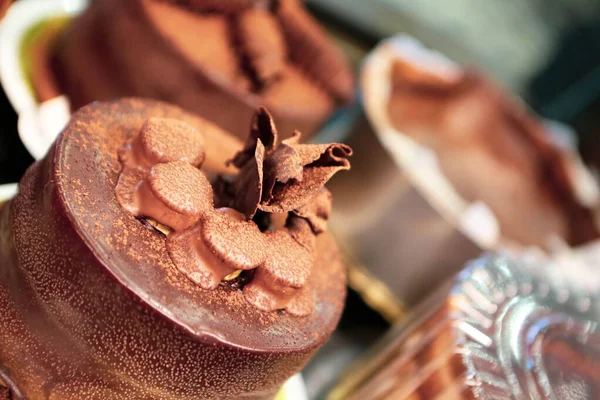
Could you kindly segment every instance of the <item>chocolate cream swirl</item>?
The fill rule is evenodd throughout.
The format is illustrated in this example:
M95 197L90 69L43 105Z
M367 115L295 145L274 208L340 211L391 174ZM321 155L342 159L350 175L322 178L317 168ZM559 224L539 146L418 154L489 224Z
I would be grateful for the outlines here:
M115 190L117 199L124 209L166 235L165 247L175 267L189 279L203 289L212 290L224 283L242 291L246 300L262 311L284 310L293 315L302 316L311 314L313 306L312 296L304 289L309 282L314 262L315 237L326 230L326 223L331 211L331 195L323 186L337 171L349 169L352 150L344 144L299 144L300 133L296 131L292 138L278 142L277 130L271 116L265 108L260 108L253 119L250 134L243 149L229 162L240 170L236 176L218 176L212 181L199 169L205 157L203 136L195 128L179 120L152 118L146 121L139 133L126 142L119 153L123 168Z

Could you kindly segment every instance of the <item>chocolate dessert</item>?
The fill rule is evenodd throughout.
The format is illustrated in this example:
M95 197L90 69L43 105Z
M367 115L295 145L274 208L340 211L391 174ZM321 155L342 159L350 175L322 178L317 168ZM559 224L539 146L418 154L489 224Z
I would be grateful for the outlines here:
M469 202L482 201L490 208L499 222L502 235L525 245L545 245L549 237L560 237L574 245L584 243L598 237L598 231L591 210L582 205L575 195L575 190L567 166L568 161L562 152L550 142L544 126L527 112L525 108L510 99L487 78L476 72L467 70L458 76L444 77L412 66L399 59L392 68L392 93L388 106L389 117L396 129L436 152L442 171L460 195Z
M363 116L346 142L355 150L352 173L337 175L328 186L336 200L336 207L329 225L346 247L349 283L374 308L392 322L449 279L467 261L484 252L508 248L519 251L534 244L544 252L566 247L565 241L575 245L597 238L599 187L573 151L559 144L553 124L546 126L528 112L526 108L479 74L464 69L434 50L429 49L412 37L400 35L383 40L365 59L360 73L360 94Z
M0 20L4 16L12 0L0 0Z
M340 51L331 44L326 34L305 10L301 2L296 0L251 0L229 1L200 0L164 1L158 0L93 0L88 10L71 25L57 45L53 64L59 87L70 99L74 109L95 100L108 100L126 96L142 96L171 102L214 122L243 139L255 109L265 104L278 122L279 132L283 138L290 137L296 128L308 137L319 128L339 105L349 102L353 94L353 78L348 65Z
M345 272L338 251L325 226L331 209L331 194L322 186L337 171L348 169L351 151L346 145L298 145L299 133L281 142L270 114L263 108L255 114L245 146L212 124L170 105L153 101L130 99L106 103L94 103L77 111L46 157L33 165L22 179L17 197L0 208L0 380L13 398L47 399L271 399L288 378L299 371L331 334L341 314L345 295Z

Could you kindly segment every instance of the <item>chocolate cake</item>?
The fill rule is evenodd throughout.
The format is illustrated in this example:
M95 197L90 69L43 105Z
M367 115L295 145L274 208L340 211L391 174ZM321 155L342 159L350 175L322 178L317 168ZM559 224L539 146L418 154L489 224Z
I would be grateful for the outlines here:
M522 106L511 99L488 79L477 72L468 70L456 76L444 77L412 66L400 60L394 64L392 72L393 88L388 107L390 120L399 131L435 151L443 172L461 196L470 202L483 201L492 211L499 222L502 235L525 245L544 245L551 236L559 237L574 245L584 243L598 237L598 231L591 211L576 198L575 191L567 166L570 161L550 140L545 127Z
M296 128L308 137L317 130L339 105L349 102L353 94L353 79L347 61L297 0L251 0L229 1L200 0L167 1L155 0L93 0L88 10L74 22L57 45L52 64L59 86L70 99L74 109L95 100L107 100L127 96L142 96L171 102L210 120L243 139L254 111L260 105L267 106L277 121L281 137L290 137Z
M280 142L272 118L264 108L259 110L252 121L251 134L244 145L208 122L169 105L153 101L128 99L106 103L94 103L77 111L47 156L29 169L20 184L17 197L0 208L0 380L13 398L52 399L270 399L288 378L299 371L333 331L340 316L345 296L345 272L335 245L326 228L332 199L323 185L337 171L348 169L351 150L343 145L298 145L299 134Z

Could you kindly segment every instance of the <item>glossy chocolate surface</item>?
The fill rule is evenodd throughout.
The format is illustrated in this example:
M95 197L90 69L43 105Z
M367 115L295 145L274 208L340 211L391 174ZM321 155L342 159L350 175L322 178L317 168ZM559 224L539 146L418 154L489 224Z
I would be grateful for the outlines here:
M186 120L204 134L206 150L205 170L215 171L240 148L239 143L212 125L163 103L137 100L125 100L112 103L95 103L77 112L47 157L30 168L21 182L19 196L2 207L0 218L0 306L3 316L0 332L0 375L17 397L19 392L28 398L71 399L128 399L271 398L284 381L302 368L316 349L329 337L339 318L344 298L344 270L332 239L326 233L318 236L316 262L309 286L315 301L314 313L301 319L282 312L261 312L244 300L241 292L224 285L211 292L201 289L176 270L164 249L165 237L128 213L116 201L114 189L121 167L117 157L117 149L152 116Z

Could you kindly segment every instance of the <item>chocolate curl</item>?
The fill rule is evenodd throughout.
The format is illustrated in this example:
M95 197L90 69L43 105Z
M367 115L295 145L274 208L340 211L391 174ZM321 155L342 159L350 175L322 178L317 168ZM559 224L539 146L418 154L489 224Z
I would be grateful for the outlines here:
M265 107L259 107L252 120L250 134L246 142L242 151L238 152L231 162L235 166L240 169L255 156L255 150L257 146L257 142L260 140L265 149L265 156L270 155L274 150L276 146L278 134L272 117Z
M298 152L303 162L310 161L310 164L304 165L302 180L291 180L286 183L277 183L274 187L268 201L261 201L258 208L263 211L272 213L277 212L288 212L300 208L309 202L323 187L328 180L338 171L350 169L350 164L347 158L352 155L352 150L347 145L341 144L332 144L328 145L298 145L294 147Z
M264 162L264 172L265 170L262 192L261 203L271 200L273 191L276 184L286 184L293 180L302 180L303 176L303 167L301 158L297 151L291 146L285 143L281 143L276 149Z
M248 220L252 219L256 213L260 202L263 189L263 166L265 149L260 139L258 139L256 145L255 154L254 158L247 162L239 173L234 190L238 195L235 196L233 202L233 208L243 213Z
M290 49L290 56L293 62L300 66L314 79L318 82L340 101L346 103L352 99L353 91L353 76L343 55L336 47L331 44L327 35L322 29L303 8L300 2L293 0L283 0L278 2L276 14L279 19Z
M240 44L253 72L260 84L264 85L277 78L281 75L287 58L287 48L286 43L277 20L272 13L264 9L256 8L244 12L236 21L237 34Z
M278 145L276 129L272 118L264 108L260 108L253 120L251 134L243 150L236 155L232 162L238 167L242 169L235 183L235 208L244 213L249 220L258 210L270 213L285 213L304 206L315 197L325 184L337 171L350 169L350 164L347 158L353 154L351 148L343 144L331 144L313 145L299 144L300 133L296 131L292 137ZM259 150L264 138L269 143L264 152ZM320 230L322 225L315 219L315 230ZM262 182L259 171L262 162ZM254 160L249 156L254 154Z
M313 199L304 205L292 211L293 214L306 220L310 224L313 234L319 234L325 231L327 227L327 221L331 215L332 207L332 195L326 188L322 188Z

